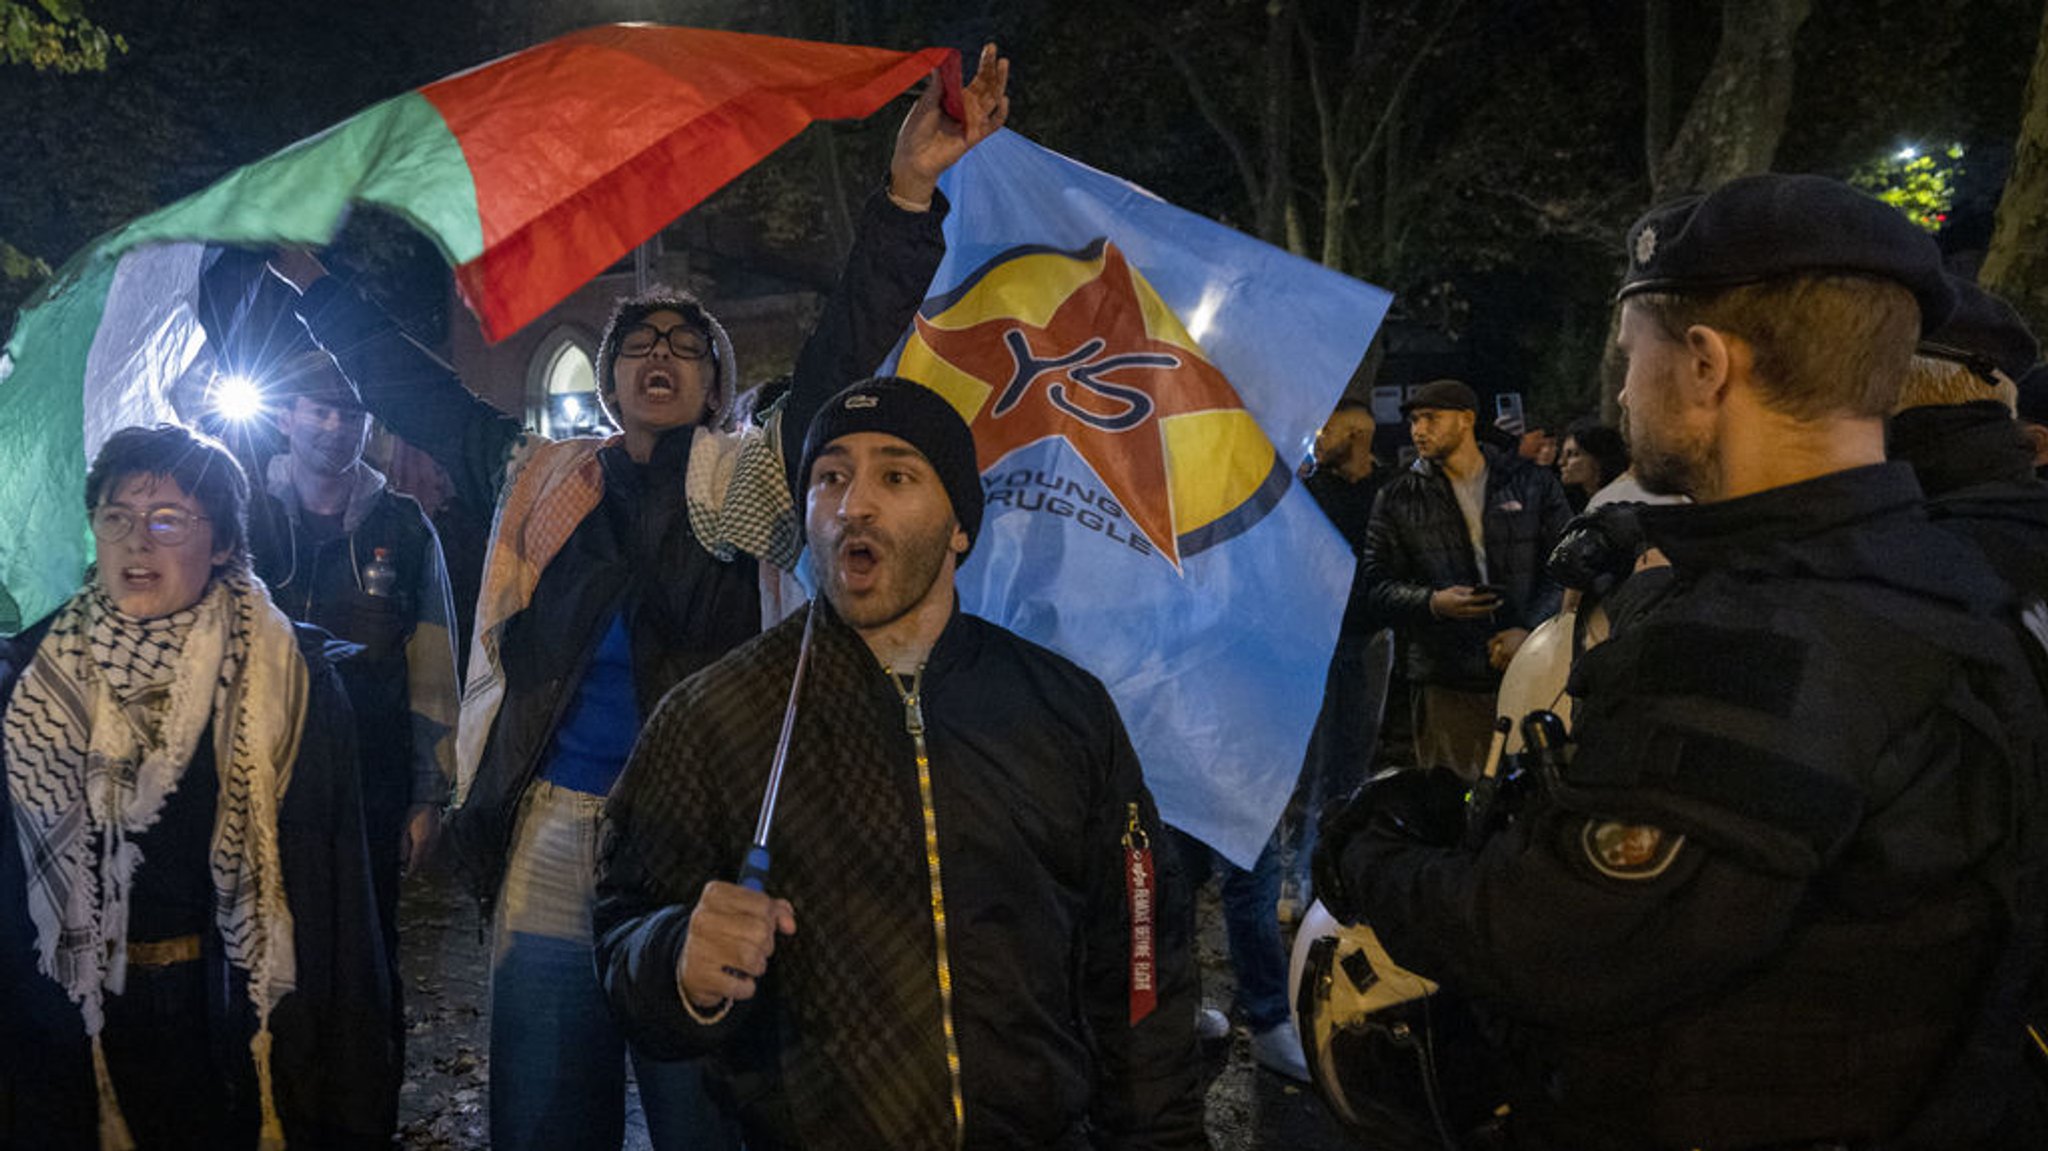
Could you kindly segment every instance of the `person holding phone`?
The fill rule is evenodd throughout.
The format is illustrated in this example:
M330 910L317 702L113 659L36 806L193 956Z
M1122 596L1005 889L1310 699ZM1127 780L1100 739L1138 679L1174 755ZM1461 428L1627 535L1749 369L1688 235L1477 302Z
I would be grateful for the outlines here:
M1467 383L1446 379L1422 385L1402 407L1418 457L1412 466L1386 486L1375 502L1361 576L1374 615L1391 623L1403 639L1418 766L1445 766L1468 777L1478 773L1490 741L1499 676L1533 627L1558 609L1561 592L1544 573L1544 562L1571 515L1563 491L1552 472L1476 440L1478 397Z

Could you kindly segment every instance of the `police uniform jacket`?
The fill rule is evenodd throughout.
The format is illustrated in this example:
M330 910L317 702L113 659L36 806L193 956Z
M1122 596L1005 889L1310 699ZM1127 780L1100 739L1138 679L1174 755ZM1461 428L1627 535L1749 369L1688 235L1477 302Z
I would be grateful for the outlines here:
M2037 894L2027 894L2021 825L2038 811L2040 697L2002 612L2010 601L1994 575L1926 521L1917 484L1903 463L1860 468L1718 504L1644 509L1644 527L1674 565L1670 593L1580 663L1577 750L1548 802L1473 854L1369 832L1345 849L1343 871L1397 962L1479 997L1523 1072L1516 1121L1572 1148L1792 1146L1825 1139L1884 1146L2011 1146L2020 1116L2021 1045L2014 1000L2039 967Z
M2021 435L2009 409L1995 400L1958 405L1913 408L1894 416L1888 426L1888 454L1911 465L1928 497L1929 513L1937 525L1972 541L2022 598L2024 610L2048 600L2048 486L2034 475L2031 444Z

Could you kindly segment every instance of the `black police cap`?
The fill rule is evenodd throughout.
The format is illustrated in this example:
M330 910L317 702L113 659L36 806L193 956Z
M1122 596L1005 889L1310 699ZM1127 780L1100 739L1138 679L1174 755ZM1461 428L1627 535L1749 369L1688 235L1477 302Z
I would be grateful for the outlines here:
M1923 336L1917 350L1920 355L1962 364L1986 380L1992 380L1994 370L2017 382L2031 371L2041 356L2038 341L2011 305L1965 278L1951 275L1949 279L1957 297L1957 306L1946 323Z
M1920 307L1923 334L1946 322L1955 303L1935 240L1897 209L1826 176L1767 174L1736 178L1706 194L1685 197L1651 208L1630 229L1626 240L1629 265L1616 299L1647 292L1694 292L1740 286L1793 275L1843 273L1893 280L1910 290Z

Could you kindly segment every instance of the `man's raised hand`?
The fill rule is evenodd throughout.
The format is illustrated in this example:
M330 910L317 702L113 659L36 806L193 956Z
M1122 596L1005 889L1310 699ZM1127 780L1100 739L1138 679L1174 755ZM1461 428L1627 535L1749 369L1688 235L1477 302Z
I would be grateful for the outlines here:
M1010 108L1006 87L1010 61L999 56L995 44L989 43L981 51L974 79L962 88L962 121L952 120L940 107L940 82L936 71L900 127L890 168L890 193L904 207L930 204L939 177L965 153L1004 125Z

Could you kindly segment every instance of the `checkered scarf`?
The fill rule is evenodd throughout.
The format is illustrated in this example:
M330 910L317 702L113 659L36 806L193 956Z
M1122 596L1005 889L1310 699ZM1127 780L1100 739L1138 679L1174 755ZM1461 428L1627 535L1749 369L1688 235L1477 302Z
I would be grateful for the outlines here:
M510 473L495 516L478 599L470 658L457 729L457 804L468 795L505 692L499 643L504 625L530 604L543 572L585 518L601 504L605 484L598 452L623 440L618 437L580 437L556 441L530 436L514 453L507 466ZM695 427L685 478L686 503L692 531L702 547L723 562L744 551L761 561L764 602L779 590L780 573L792 569L803 544L784 469L778 407L762 425L723 431L706 426Z
M210 725L214 733L220 795L209 847L216 920L228 961L247 972L259 1029L252 1043L263 1093L266 1141L282 1145L269 1085L269 1012L295 984L292 923L279 863L276 816L297 753L309 678L290 624L251 577L237 572L217 579L193 608L146 621L125 615L95 584L76 594L61 608L0 720L17 842L27 869L27 904L35 928L39 968L79 1004L100 1079L104 1146L122 1147L127 1136L98 1051L105 994L124 991L129 900L141 852L132 840L155 824Z

